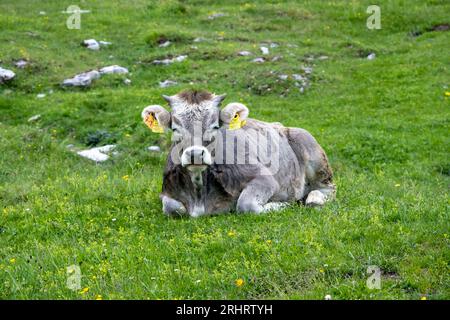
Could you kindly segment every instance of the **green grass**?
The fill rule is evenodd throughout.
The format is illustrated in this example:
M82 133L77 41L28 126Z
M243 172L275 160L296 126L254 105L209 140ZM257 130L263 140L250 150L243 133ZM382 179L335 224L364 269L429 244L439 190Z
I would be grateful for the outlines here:
M449 23L450 6L446 0L376 1L381 6L382 30L367 30L365 10L373 1L341 1L269 2L219 1L212 5L206 1L87 1L79 6L92 12L82 15L82 30L70 30L65 27L66 15L60 13L74 1L52 1L4 0L0 5L0 66L16 71L16 80L0 86L0 299L92 299L101 294L104 299L204 299L208 298L321 299L327 294L337 299L450 299L449 130L449 64L449 31L426 31L437 24ZM140 111L149 104L163 104L160 94L172 94L192 86L229 94L225 102L242 101L250 107L251 117L308 129L326 150L333 168L338 191L337 200L318 211L297 205L280 212L258 215L225 215L195 219L169 219L162 214L159 197L165 154L150 154L145 147L158 143L166 153L170 137L153 134L141 122ZM63 89L58 84L77 73L115 63L130 69L132 85L124 85L122 76L104 76L87 89ZM66 147L73 143L78 150L84 148L96 136L100 145L116 142L119 154L107 162L98 165L76 155ZM299 73L301 65L313 66L311 85L302 95L291 80L279 81L277 75ZM66 267L76 264L81 267L83 293L66 288ZM251 63L262 42L278 42L268 57L283 56L278 62ZM366 288L367 266L378 265L383 273L380 291ZM92 38L110 41L114 44L95 53L82 47L80 41ZM152 66L151 60L187 53L187 60L167 66ZM14 68L13 61L24 57L31 62L25 70ZM180 85L160 90L158 81L175 80ZM158 48L157 41L162 38L174 41L168 48ZM211 21L206 17L217 11L228 15ZM236 56L243 49L256 53L252 58ZM307 57L325 55L330 59L307 62ZM39 121L30 123L26 120L37 113L43 115ZM364 58L373 51L377 56L374 61ZM196 37L207 37L208 41L193 43ZM35 95L54 90L41 100ZM236 278L245 280L241 287L235 285Z

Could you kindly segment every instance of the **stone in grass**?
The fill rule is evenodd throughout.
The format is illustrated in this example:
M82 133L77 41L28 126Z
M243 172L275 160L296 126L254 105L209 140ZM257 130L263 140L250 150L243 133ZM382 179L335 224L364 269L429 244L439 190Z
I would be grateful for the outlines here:
M176 81L166 80L162 82L159 82L159 86L162 88L165 88L179 84Z
M79 86L83 87L88 86L92 83L93 80L100 78L100 74L97 70L94 70L79 74L72 78L64 80L62 84L64 86Z
M39 114L35 115L29 118L28 121L29 122L33 122L37 121L42 117L40 116L42 115Z
M368 60L374 60L376 58L376 54L374 53L370 53L367 57Z
M257 63L264 63L265 61L265 59L260 57L253 59L252 62Z
M97 51L98 50L99 50L101 46L108 46L112 44L111 42L103 41L98 41L94 39L87 39L89 40L84 40L82 43L82 45L91 50Z
M18 60L13 64L18 68L22 69L24 68L28 65L28 61L24 59L20 59Z
M187 57L187 55L181 55L174 58L170 59L169 58L161 60L155 60L151 63L158 65L167 65L171 64L175 62L180 62L184 61Z
M170 41L166 41L162 43L158 46L164 48L170 46L171 44L171 42Z
M105 41L99 41L100 46L108 46L112 44L111 42Z
M39 99L43 99L42 98L46 97L46 94L42 93L39 94L38 93L36 97Z
M94 39L87 39L89 40L84 40L82 43L82 45L91 50L92 50L96 51L100 49L100 46L98 42Z
M282 56L276 55L278 56L274 56L271 60L272 62L276 62L282 59Z
M249 51L241 51L237 53L239 54L237 55L242 56L249 56L253 54Z
M210 20L213 20L217 18L226 16L226 14L222 13L215 13L208 16L209 21Z
M101 75L106 74L125 74L129 73L128 69L117 65L114 65L110 66L104 67L99 70Z
M260 49L263 55L268 55L269 53L269 48L268 48L264 46L263 46L261 47L260 48Z
M199 42L203 42L207 40L207 39L202 37L198 37L196 38L192 41L198 43Z
M126 79L125 78L123 82L125 83L123 84L129 85L133 82L129 79L127 78Z
M107 154L110 152L117 146L115 145L104 145L106 146L92 148L90 149L84 150L77 152L78 155L96 162L103 162L109 159L110 156Z
M148 149L148 151L155 152L160 152L161 150L159 146L150 146L146 149Z
M313 70L312 67L301 67L301 68L305 73L306 74L311 74Z
M13 71L6 69L4 69L0 67L0 84L4 83L11 80L15 77L15 73Z

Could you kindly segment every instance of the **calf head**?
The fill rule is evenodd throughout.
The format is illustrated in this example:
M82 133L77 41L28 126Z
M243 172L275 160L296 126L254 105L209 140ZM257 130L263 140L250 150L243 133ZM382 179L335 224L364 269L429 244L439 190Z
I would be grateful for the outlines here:
M214 162L214 153L218 139L219 132L225 129L234 130L238 129L244 124L248 114L248 109L243 105L239 103L231 103L220 111L220 105L226 95L217 95L204 91L185 91L173 96L163 96L170 106L170 112L161 106L157 105L148 106L142 112L142 117L145 122L153 132L163 133L166 130L172 130L172 140L174 144L170 155L174 164L179 164L191 171L203 171Z

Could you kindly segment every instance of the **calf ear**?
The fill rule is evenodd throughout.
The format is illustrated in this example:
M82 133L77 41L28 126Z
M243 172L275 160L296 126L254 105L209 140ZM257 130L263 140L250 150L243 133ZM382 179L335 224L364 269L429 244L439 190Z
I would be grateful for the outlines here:
M227 125L229 130L235 130L240 128L244 126L249 113L249 109L244 105L240 103L230 103L223 108L220 113L220 117L221 121Z
M141 115L145 124L153 131L151 132L160 133L164 133L165 129L169 128L170 124L171 116L169 112L160 105L153 105L145 107L141 114Z

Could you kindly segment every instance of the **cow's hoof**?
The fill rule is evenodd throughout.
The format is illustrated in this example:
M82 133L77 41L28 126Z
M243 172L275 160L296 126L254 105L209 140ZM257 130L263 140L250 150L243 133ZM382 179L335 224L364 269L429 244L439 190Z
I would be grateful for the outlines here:
M238 201L237 207L236 208L238 212L242 212L255 213L259 214L259 213L263 212L263 207L260 205L255 202L257 201Z
M307 198L305 202L306 206L313 207L318 207L322 206L325 202L325 195L321 192L318 190L314 190L309 193Z
M171 217L182 216L186 214L186 209L182 203L178 201L165 196L164 196L162 200L163 210L164 214Z
M287 203L279 202L269 202L263 206L263 211L261 212L279 211L283 209L287 206Z

